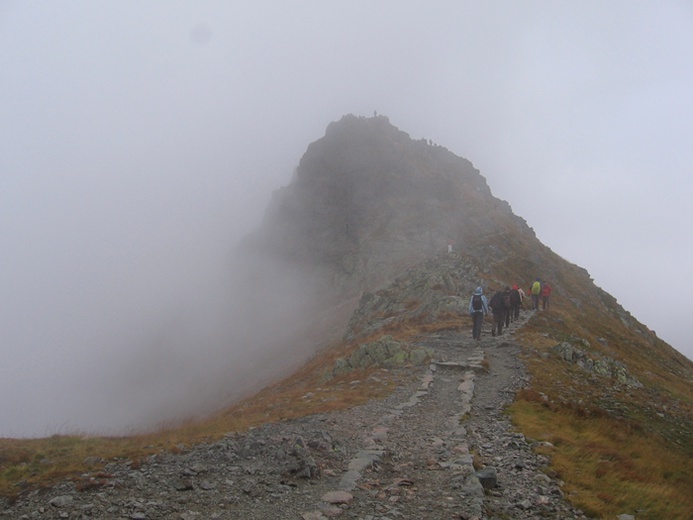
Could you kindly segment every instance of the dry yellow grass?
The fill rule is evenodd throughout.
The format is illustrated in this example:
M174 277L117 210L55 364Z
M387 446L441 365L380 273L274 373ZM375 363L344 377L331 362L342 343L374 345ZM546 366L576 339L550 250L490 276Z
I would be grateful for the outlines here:
M693 495L689 484L693 481L693 459L678 450L659 435L643 430L637 423L611 418L597 410L577 409L561 406L550 406L541 399L524 393L510 409L515 424L530 438L552 443L555 448L539 448L552 459L550 470L567 483L564 489L569 500L589 514L601 518L613 518L622 513L635 514L638 519L689 519L693 508Z
M509 412L517 428L530 438L551 442L555 447L544 452L551 457L550 469L566 482L565 491L570 501L591 515L601 518L610 518L623 513L633 514L639 519L690 519L693 511L693 443L693 388L686 377L679 377L677 370L690 375L691 363L650 334L636 333L613 316L607 308L578 309L568 301L558 298L550 312L537 314L518 336L524 347L524 358L532 377L532 390L520 392ZM551 348L561 341L569 341L585 348L594 357L605 356L624 362L629 372L644 383L644 388L625 387L607 377L591 376L581 369L551 354ZM589 348L580 341L584 339L589 342Z
M494 240L509 256L492 267L493 280L531 280L538 276L549 279L554 288L551 310L536 314L516 336L523 346L523 356L531 376L531 391L521 392L509 412L517 428L531 438L552 442L556 446L546 452L551 458L550 470L566 482L565 491L574 504L598 518L612 518L621 513L632 513L639 519L691 519L693 513L693 363L660 340L621 308L616 300L593 284L586 271L566 263L546 247L518 241L509 233ZM608 377L595 376L558 358L551 349L564 340L581 348L593 359L610 359L621 364L643 384L643 388L626 387Z

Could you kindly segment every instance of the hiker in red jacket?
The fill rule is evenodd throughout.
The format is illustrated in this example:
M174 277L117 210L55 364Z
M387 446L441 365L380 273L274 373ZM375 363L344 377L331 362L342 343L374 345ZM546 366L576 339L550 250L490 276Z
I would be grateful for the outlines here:
M542 298L542 309L546 311L549 307L550 301L550 297L552 290L551 286L548 282L544 281L542 285L542 290L541 294Z

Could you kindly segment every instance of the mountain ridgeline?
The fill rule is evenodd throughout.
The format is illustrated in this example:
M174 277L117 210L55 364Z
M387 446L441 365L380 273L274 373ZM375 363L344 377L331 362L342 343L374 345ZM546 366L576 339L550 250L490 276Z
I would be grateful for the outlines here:
M517 283L526 288L537 275L552 282L555 300L561 311L544 319L562 320L555 324L567 329L569 321L579 329L595 327L595 331L582 331L599 346L614 338L608 352L622 354L624 359L636 355L655 356L689 381L693 380L690 361L666 344L619 305L616 299L595 285L586 270L563 259L540 242L525 220L513 213L508 203L493 196L483 175L467 160L424 139L415 140L391 124L386 116L364 117L349 115L328 125L325 136L309 145L288 185L275 191L259 229L245 238L238 250L245 261L243 272L252 283L251 292L257 292L257 284L264 284L277 295L290 284L302 296L299 307L311 314L320 311L319 321L330 321L328 309L338 309L331 324L339 333L364 293L374 293L395 283L413 267L443 279L429 285L444 288L448 310L455 306L465 315L466 299L478 284L488 291ZM629 349L631 336L643 346Z
M303 361L339 341L343 350L363 348L364 342L406 344L423 331L450 329L471 335L467 308L471 292L480 284L487 293L515 283L526 289L537 276L549 281L554 288L551 311L535 313L518 336L524 349L535 395L541 395L541 406L552 406L551 413L566 411L621 421L657 437L677 457L693 461L693 363L659 338L621 306L615 298L596 286L586 270L558 256L539 241L526 221L513 213L509 204L494 197L481 173L467 160L425 140L414 140L382 116L367 118L348 115L328 126L325 136L309 145L289 184L274 193L260 228L241 243L247 280L251 280L253 291L261 284L291 301L293 326L282 338L283 345ZM350 369L343 359L339 370ZM301 294L296 301L288 295Z
M470 162L426 140L413 140L382 116L367 118L348 115L328 126L325 136L309 145L288 186L275 191L260 229L246 238L241 246L254 291L260 284L283 295L300 294L299 300L289 297L293 327L281 337L284 349L294 354L293 361L336 351L322 371L322 381L378 366L388 368L396 361L413 364L426 361L426 349L418 349L422 335L451 330L468 337L472 330L467 308L470 294L479 284L488 293L516 283L525 288L538 276L553 286L551 311L535 313L514 338L522 344L523 360L531 376L531 386L520 392L511 408L514 423L524 434L552 445L553 471L569 482L565 491L574 494L576 503L597 515L623 507L649 512L642 518L661 518L671 502L682 511L693 509L690 487L693 471L693 364L625 310L615 298L596 286L586 270L563 259L541 243L524 220L513 213L508 203L493 196L484 178ZM265 312L264 302L252 312Z

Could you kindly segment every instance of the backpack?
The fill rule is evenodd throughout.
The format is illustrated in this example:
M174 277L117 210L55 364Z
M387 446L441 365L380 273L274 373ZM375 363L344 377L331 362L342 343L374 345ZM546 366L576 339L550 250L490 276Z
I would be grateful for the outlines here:
M531 291L533 295L539 295L541 292L541 285L539 281L535 281L532 286Z
M521 304L521 298L518 290L516 289L512 289L510 293L512 306L517 306Z
M472 298L472 307L474 311L482 311L483 309L483 303L481 295L475 294Z
M508 291L503 293L503 304L507 309L511 308L511 299L510 292Z

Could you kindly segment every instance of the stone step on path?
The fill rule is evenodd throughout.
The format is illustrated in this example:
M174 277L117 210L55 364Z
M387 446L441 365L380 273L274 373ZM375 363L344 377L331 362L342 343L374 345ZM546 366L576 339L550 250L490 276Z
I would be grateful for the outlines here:
M417 390L405 401L398 404L364 435L362 448L351 461L336 490L323 495L319 510L303 515L304 520L325 519L323 512L330 513L330 507L340 506L345 508L353 499L366 472L377 470L383 459L389 452L390 431L407 429L406 412L415 413L417 407L422 408L421 413L433 403L426 402L434 385L447 386L443 379L450 378L450 373L461 375L456 388L449 390L456 393L455 408L445 421L432 442L441 446L448 446L454 457L437 460L437 467L450 476L440 479L443 483L433 500L449 500L451 495L458 497L459 518L474 519L483 519L485 489L493 489L497 483L496 468L485 468L477 472L474 468L474 457L470 451L470 440L467 430L463 424L465 417L472 413L476 373L487 373L485 348L497 348L507 345L515 330L521 327L533 314L525 313L504 329L504 333L495 337L488 334L482 343L462 336L454 349L443 349L435 352L442 355L432 361ZM407 517L407 513L392 508L393 515ZM340 510L332 510L333 514L341 514Z
M416 466L417 448L403 449L400 439L408 429L415 429L415 425L410 423L439 405L436 401L442 394L453 395L454 409L444 410L445 416L425 448L443 455L435 455L435 475L440 485L423 500L442 502L460 513L454 518L483 519L485 490L494 487L496 482L495 470L486 468L477 472L474 468L474 457L470 450L469 434L464 424L471 413L477 374L488 374L485 349L502 347L508 344L514 332L527 322L532 313L523 313L520 318L509 325L500 336L492 337L490 332L479 342L465 336L457 336L455 341L438 336L426 340L425 344L434 348L436 359L432 360L417 389L408 399L393 406L380 420L364 433L361 448L350 461L335 490L323 494L316 510L303 514L303 520L322 520L347 510L357 516L358 502L362 502L363 488L368 488L368 480L379 473L387 458L396 458L399 467ZM410 518L412 513L398 507L385 506L387 516L366 516L372 518ZM431 508L427 517L425 511L417 512L417 518L439 518L439 508ZM417 481L405 476L402 482ZM400 497L390 496L390 501ZM432 395L437 389L438 395Z
M434 439L435 444L454 446L455 456L447 460L437 461L437 468L450 474L450 479L463 479L459 486L461 494L465 496L466 511L470 514L469 518L480 517L483 503L484 490L474 471L473 457L469 450L466 430L462 424L463 420L471 411L471 403L474 393L475 372L487 370L483 365L484 353L482 349L474 348L464 361L433 361L422 378L419 387L409 399L396 405L371 429L364 435L362 449L356 453L349 463L348 469L342 476L336 490L324 494L316 511L303 514L303 520L314 520L326 518L338 512L332 508L349 504L354 498L353 494L366 472L377 468L388 451L389 432L395 429L407 429L406 411L411 412L415 409L427 406L426 399L436 381L444 377L449 379L449 370L461 371L461 377L458 384L451 389L456 393L457 409L452 410Z
M359 520L432 519L535 520L540 517L560 520L582 518L560 503L560 488L540 471L541 463L536 461L523 437L515 433L502 411L517 389L526 383L518 358L519 348L512 340L512 334L533 314L529 313L511 324L500 337L483 336L480 343L467 335L448 331L421 338L421 345L433 348L435 355L428 368L410 389L379 409L379 413L360 423L361 432L350 447L350 454L328 484L314 494L304 491L307 500L300 510L302 520L324 520L334 517ZM474 471L475 462L487 465L481 471Z

